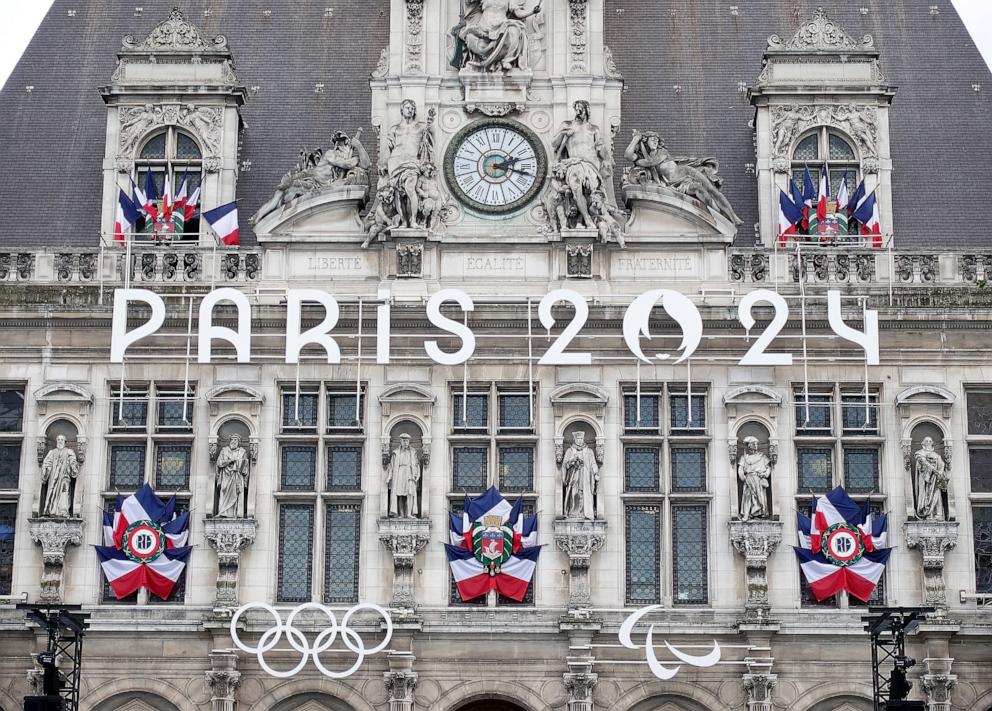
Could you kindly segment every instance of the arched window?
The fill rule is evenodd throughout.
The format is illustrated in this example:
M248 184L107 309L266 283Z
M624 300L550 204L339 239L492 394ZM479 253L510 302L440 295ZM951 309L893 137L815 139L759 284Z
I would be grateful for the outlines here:
M148 138L140 150L136 164L136 180L139 188L144 190L149 172L155 185L156 205L161 210L165 190L166 176L169 176L171 199L173 203L180 197L185 183L185 193L187 200L191 200L202 183L202 153L195 139L188 133L172 125ZM190 219L175 219L168 225L159 220L158 225L147 219L142 231L159 236L170 236L174 239L197 240L199 235L199 211Z
M817 186L824 159L828 161L830 177L830 198L835 200L846 172L846 182L849 195L853 193L860 180L860 165L855 150L849 141L839 133L826 127L819 127L801 139L795 149L792 159L792 173L797 185L802 186L804 169L808 166L815 185Z

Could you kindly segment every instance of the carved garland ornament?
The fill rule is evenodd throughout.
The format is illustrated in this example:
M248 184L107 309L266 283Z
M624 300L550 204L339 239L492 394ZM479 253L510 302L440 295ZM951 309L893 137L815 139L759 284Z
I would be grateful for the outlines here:
M587 12L588 0L569 0L569 41L571 53L571 72L583 72L588 70L586 54L587 46Z
M141 106L119 108L119 118L120 134L117 161L117 167L120 172L129 172L132 161L138 149L138 143L148 135L152 130L170 125L178 125L188 130L199 139L204 149L203 167L209 172L215 172L220 169L220 160L223 126L223 109L219 107L198 107L188 104L148 104Z
M170 14L169 18L154 29L144 41L138 41L131 35L125 35L123 39L123 49L127 50L152 52L161 51L222 51L227 50L228 44L227 38L220 34L208 41L204 39L197 28L186 20L184 14L176 7Z
M877 112L874 107L851 104L824 106L798 105L773 106L771 111L773 164L776 172L790 172L793 146L797 137L810 128L824 125L838 128L850 136L856 143L862 155L862 168L867 173L877 173L879 168L877 144Z
M406 71L413 73L423 73L423 64L422 60L423 48L423 22L424 0L406 0L407 22L407 39L406 43L407 57Z
M818 8L812 19L804 23L792 38L787 42L783 41L779 35L775 34L768 38L768 50L807 51L854 50L870 50L874 48L874 40L871 34L866 34L860 41L856 40L828 17L823 8Z

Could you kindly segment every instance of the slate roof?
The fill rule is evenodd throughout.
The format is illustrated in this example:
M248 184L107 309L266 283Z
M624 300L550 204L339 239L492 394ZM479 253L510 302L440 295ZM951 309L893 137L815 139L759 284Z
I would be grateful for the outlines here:
M633 128L660 130L675 153L713 155L720 160L725 192L744 221L737 243L751 245L758 214L756 180L745 172L745 164L754 162L752 131L753 110L737 83L755 83L768 34L788 36L820 5L853 36L873 33L888 81L899 88L891 112L895 237L898 248L992 248L992 240L973 217L992 188L992 76L950 2L940 3L937 16L930 13L931 0L820 0L738 0L736 17L725 0L606 0L606 40L624 77L623 124L615 147L619 158ZM48 245L94 246L98 241L106 113L98 88L109 83L123 34L142 37L168 16L175 0L143 0L141 17L135 17L135 2L56 0L0 95L0 249ZM331 130L371 130L368 78L389 38L389 0L334 0L332 18L323 17L328 3L294 0L186 0L177 4L206 36L227 35L242 84L258 88L242 111L246 124L241 158L251 163L238 182L243 215L254 213L293 162L300 148L322 146ZM243 243L254 243L254 235L243 223ZM323 94L313 92L316 81L326 84Z

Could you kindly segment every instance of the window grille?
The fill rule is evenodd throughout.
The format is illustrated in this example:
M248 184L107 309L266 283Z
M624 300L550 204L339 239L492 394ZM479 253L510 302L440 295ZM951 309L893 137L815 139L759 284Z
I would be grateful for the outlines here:
M277 584L278 598L279 602L311 602L314 508L312 504L282 504L279 510L279 560L277 574Z

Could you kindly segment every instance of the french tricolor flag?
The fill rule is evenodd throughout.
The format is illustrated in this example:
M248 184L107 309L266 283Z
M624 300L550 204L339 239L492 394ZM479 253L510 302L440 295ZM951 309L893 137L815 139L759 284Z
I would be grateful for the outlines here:
M212 227L223 244L230 246L240 245L237 202L235 201L206 212L202 214L203 219Z
M817 219L821 222L827 218L827 203L830 193L830 181L828 165L825 162L821 170L819 185L817 208Z
M820 601L845 590L864 602L868 602L877 585L893 549L887 548L864 553L860 560L846 567L836 566L810 551L795 547L794 549L800 562L800 566L816 599Z
M872 246L875 248L882 248L882 241L879 210L875 191L874 191L864 199L856 209L853 216L861 225L861 235L872 237Z
M160 557L148 563L139 563L132 560L121 550L113 547L96 547L97 553L104 573L117 599L123 599L143 588L148 589L151 593L164 600L168 599L184 570L191 547L166 549Z
M502 565L498 575L490 576L481 562L476 559L471 551L461 547L445 544L449 564L456 586L463 601L468 601L487 594L491 590L496 590L499 594L521 603L525 597L527 589L533 577L540 552L540 547L521 549Z
M814 202L817 196L815 187L807 164L804 168L802 192L803 196L803 220L801 226L808 231L810 220Z
M150 485L146 483L137 492L118 502L114 518L113 545L121 548L124 534L133 523L140 521L150 521L157 522L166 517L166 506L158 499Z
M780 190L779 218L778 222L779 230L779 243L786 243L789 237L797 234L796 225L800 223L803 217L802 209L783 191Z
M140 214L137 207L122 189L119 192L119 197L116 212L114 238L116 242L125 242L128 234L132 232L134 226L140 218Z

